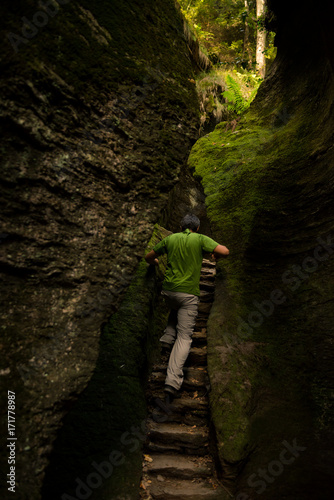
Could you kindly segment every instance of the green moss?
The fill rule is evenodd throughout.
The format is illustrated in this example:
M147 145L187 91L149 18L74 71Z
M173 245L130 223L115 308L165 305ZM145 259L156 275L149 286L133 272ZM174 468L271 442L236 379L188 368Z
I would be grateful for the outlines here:
M145 430L146 414L145 385L153 360L156 356L163 323L168 313L158 295L159 280L164 272L165 260L160 258L160 269L154 268L142 260L119 309L103 327L100 344L100 352L92 379L76 405L67 415L61 432L55 444L55 448L44 487L46 496L51 499L58 498L62 493L75 494L74 480L77 476L83 481L95 470L92 464L108 461L112 452L121 453L124 459L121 463L115 466L112 473L93 494L92 498L107 499L112 493L115 498L137 498L142 470L142 449L146 436ZM156 226L147 249L151 250L154 245L169 233L161 227Z
M122 365L127 376L135 376L140 378L140 370L145 364L147 356L147 349L151 349L156 339L156 321L158 320L155 307L151 304L153 298L157 290L156 274L162 278L166 264L165 259L159 259L159 270L148 266L144 259L141 261L137 270L136 275L129 287L121 306L116 314L114 314L104 329L102 342L106 345L105 349L110 349L112 364L110 368L114 368L119 373L119 366ZM170 233L157 225L156 225L146 251L150 251L155 245L159 241ZM165 319L161 317L161 322Z
M197 113L197 105L193 84L188 80L192 75L191 65L186 53L182 36L183 22L173 1L160 0L142 5L136 2L106 2L102 0L71 2L60 7L56 15L49 17L46 25L38 29L36 34L29 39L28 43L19 43L17 53L13 49L7 36L9 32L22 36L23 16L32 21L37 11L35 2L19 0L15 3L5 0L1 6L2 20L8 30L4 34L6 42L1 59L1 69L3 76L20 74L30 80L34 71L34 83L48 82L50 69L72 87L76 94L90 101L97 100L101 103L109 99L109 93L118 89L119 84L135 84L140 85L154 83L162 86L169 85L173 90L169 95L179 94L181 104L194 102L193 111ZM168 31L161 29L164 25L172 27ZM192 94L190 102L188 93ZM174 49L170 50L172 44Z
M234 131L226 129L226 123L222 123L211 133L198 140L190 153L189 166L204 186L208 214L215 239L230 249L230 257L219 264L216 297L208 325L208 366L213 389L210 395L212 415L218 438L218 449L221 463L232 467L231 477L238 475L241 466L255 453L259 466L272 458L272 447L279 446L283 436L298 437L306 442L314 416L314 405L312 393L315 389L312 371L312 350L317 343L313 320L306 320L311 314L308 304L316 298L315 289L319 289L324 273L319 273L301 285L297 293L291 292L282 279L283 274L292 264L300 264L313 250L317 234L312 238L310 229L304 231L306 202L316 182L324 177L324 166L314 173L310 159L321 148L317 134L313 134L309 118L312 112L315 97L289 114L282 103L275 109L252 109L243 117ZM286 297L286 303L275 307L270 317L263 316L259 325L246 329L240 326L241 319L247 323L251 311L259 311L254 304L267 300L274 289L281 289ZM320 387L316 403L325 410L319 413L320 422L329 417L328 391L323 390L324 402L320 404ZM297 431L295 415L302 416L304 411L305 419ZM317 225L311 211L309 224ZM296 235L296 219L301 224ZM262 452L254 453L259 447Z
M194 171L194 175L202 180L206 196L208 215L218 238L223 239L229 247L236 258L226 261L226 268L230 278L230 290L239 293L238 281L247 277L241 275L242 271L239 258L245 253L253 230L257 223L259 212L277 209L277 198L274 190L280 187L284 178L286 166L297 161L303 156L307 156L310 146L307 140L303 140L299 133L303 117L296 117L283 127L261 126L249 116L245 117L235 131L225 131L225 124L218 125L214 131L200 139L192 149L189 159L189 165ZM291 148L292 137L296 137L296 141ZM290 178L290 185L298 179Z
M135 277L128 290L120 308L104 328L101 343L102 353L108 353L108 371L113 374L113 396L117 401L117 412L113 419L116 430L121 428L123 432L129 432L133 425L138 428L142 426L145 418L146 406L143 387L152 363L157 354L158 342L166 314L163 304L156 302L157 288L156 275L163 275L165 263L162 259L158 270L152 267L148 267L146 262L142 260L139 266ZM135 499L138 491L141 474L141 461L143 440L139 440L137 450L121 449L125 455L125 464L117 468L117 473L107 483L103 491L104 498L108 498L108 491L123 496L132 494ZM154 245L169 233L161 227L156 226L146 251L150 251Z
M214 302L208 324L208 368L212 385L212 390L210 394L210 401L211 413L218 439L218 454L222 463L228 463L237 467L240 461L245 460L250 451L250 441L249 422L250 412L249 403L254 382L256 378L259 358L256 345L251 341L246 347L238 343L235 333L231 332L230 320L234 321L233 308L227 306L226 310L230 312L231 317L224 316L224 325L221 324L221 303ZM227 301L226 292L221 289L221 283L218 282L216 292L217 297L224 293L224 301Z

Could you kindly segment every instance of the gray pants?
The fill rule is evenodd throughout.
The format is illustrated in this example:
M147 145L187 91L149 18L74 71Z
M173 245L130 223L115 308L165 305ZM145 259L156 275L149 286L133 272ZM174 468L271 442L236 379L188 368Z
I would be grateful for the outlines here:
M179 292L161 291L164 297L168 306L171 310L169 316L167 326L163 335L159 341L173 345L169 360L167 371L167 375L165 383L173 387L178 390L180 389L184 379L183 368L184 364L188 356L191 347L193 330L198 312L198 307L199 297L191 294Z

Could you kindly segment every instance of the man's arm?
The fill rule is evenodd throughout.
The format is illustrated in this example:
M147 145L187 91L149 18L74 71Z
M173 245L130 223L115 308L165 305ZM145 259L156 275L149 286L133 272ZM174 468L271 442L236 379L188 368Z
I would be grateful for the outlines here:
M151 250L145 257L145 259L148 264L157 265L159 264L158 255L154 250Z
M227 257L229 254L229 249L226 247L222 245L217 245L212 254L212 255L215 260L221 259L219 258Z

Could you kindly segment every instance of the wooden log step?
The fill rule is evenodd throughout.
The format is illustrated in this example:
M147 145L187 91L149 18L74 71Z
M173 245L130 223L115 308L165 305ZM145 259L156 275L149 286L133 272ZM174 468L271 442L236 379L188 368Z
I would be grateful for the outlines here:
M202 279L208 276L212 276L215 277L216 275L216 269L211 267L203 267L201 271L201 277Z
M214 293L215 287L214 282L210 282L209 280L203 280L201 281L200 282L200 286L199 284L200 291L203 290Z
M207 291L211 293L214 293L215 280L215 276L211 274L206 274L208 275L202 275L200 279L200 293L201 291L201 286L202 284L206 284L210 287ZM211 284L211 288L210 286Z
M204 327L199 327L196 325L195 324L194 331L194 332L198 332L200 331L203 335L207 335L207 328L206 324Z
M193 339L192 346L194 347L202 345L207 343L207 333L205 328L201 328L198 330L193 332L192 341Z
M207 323L207 317L204 317L198 316L196 320L195 327L194 329L197 330L201 329L206 327Z
M212 480L199 480L195 481L187 480L181 480L177 481L172 479L165 479L162 477L159 482L158 478L154 478L149 486L149 490L151 495L154 500L226 500L229 498L226 493L218 484Z
M212 270L216 271L216 263L211 261L205 260L203 260L202 263L201 273L202 273L208 270Z
M155 453L145 457L143 470L150 475L161 475L164 477L175 477L185 479L204 478L212 475L214 467L212 461L209 457L202 457L198 459L191 456L184 456L177 454L157 454Z
M211 310L212 304L211 302L200 302L198 306L198 310L199 314L202 313L209 314L210 310Z
M208 381L207 368L205 367L200 367L188 366L183 368L184 376L184 382L186 381L191 384L192 383L194 387L198 387L206 385ZM165 379L167 371L167 365L155 365L154 370L150 377L150 382L160 381ZM203 348L199 350L203 350Z
M208 411L208 400L204 397L198 397L194 398L184 397L185 398L175 399L172 404L175 411L189 411L200 412L200 414L207 413Z
M196 447L190 446L192 445L173 443L170 444L153 441L148 441L146 445L145 444L145 448L148 452L169 453L176 453L188 455L199 456L206 456L208 453L208 444L202 446Z
M201 393L205 394L208 386L209 386L209 382L207 374L195 374L192 378L190 375L186 378L185 376L181 389L183 391L200 391L201 389L205 389L204 391L202 390ZM166 375L162 372L155 372L151 374L150 382L153 392L155 387L159 388L164 386Z
M204 266L203 268L202 266L201 272L200 279L203 279L203 277L210 276L216 277L216 268L214 267Z
M201 348L193 347L191 348L186 362L186 366L206 366L207 364L207 350L206 346L205 346Z
M149 453L153 452L162 453L177 453L181 454L184 453L184 447L180 445L178 445L174 443L170 444L162 443L157 443L153 441L147 441L145 445L145 450ZM197 451L196 450L193 454L194 455L198 455ZM203 456L207 455L203 452Z
M184 367L184 372L185 376L193 376L197 373L199 373L198 377L199 376L204 373L207 374L207 368L205 367L196 367L186 366L188 367ZM154 365L152 373L159 372L167 373L167 364L163 364L159 363L159 364ZM205 349L206 347L207 346L202 347Z
M202 416L206 416L208 413L208 401L206 397L199 396L197 392L195 397L190 397L188 393L183 392L181 397L174 399L172 403L171 402L165 410L167 413L169 409L174 413L178 413L183 415L191 413ZM157 394L152 393L151 398L149 402L151 408L159 408L163 409L164 396L163 389L156 393Z
M201 290L200 291L200 302L213 302L214 298L214 293L213 291Z
M189 452L200 455L205 455L208 448L209 432L207 428L203 427L195 427L174 423L159 423L152 421L148 421L148 438L151 443L154 443L171 446L175 446Z
M170 410L167 412L160 409L157 405L150 413L150 417L154 422L161 423L172 423L185 424L189 426L203 427L208 426L208 422L209 423L207 414L202 416L197 415L193 413L178 413Z
M176 422L192 426L206 426L208 423L209 407L207 397L198 393L202 391L197 391L191 396L189 393L183 392L180 398L175 398L172 403L166 403L164 393L161 391L151 396L149 402L149 414L151 419L159 423L172 422Z

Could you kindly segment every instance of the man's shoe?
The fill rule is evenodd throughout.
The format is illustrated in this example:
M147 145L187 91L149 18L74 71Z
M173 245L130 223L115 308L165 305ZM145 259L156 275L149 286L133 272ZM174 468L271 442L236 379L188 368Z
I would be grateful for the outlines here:
M164 388L164 392L171 393L169 394L176 395L178 392L178 390L172 386L171 386L167 384L165 384Z
M166 404L173 402L174 399L180 397L180 395L179 390L167 384L164 387L165 399Z

